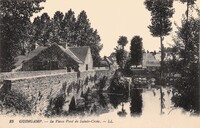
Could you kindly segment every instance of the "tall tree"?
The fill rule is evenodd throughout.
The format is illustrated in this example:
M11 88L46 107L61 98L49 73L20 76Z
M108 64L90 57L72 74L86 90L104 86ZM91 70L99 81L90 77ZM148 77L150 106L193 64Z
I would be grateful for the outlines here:
M124 68L128 53L124 50L124 48L128 42L127 37L125 36L120 36L117 42L118 44L119 45L115 48L116 56L117 63L119 67L119 68L123 70Z
M74 12L70 9L66 14L65 12L65 14L62 25L62 30L63 28L62 33L62 39L67 43L69 43L66 45L70 46L74 46L76 45L75 42L77 37L75 27L76 29L75 24L76 26L76 20Z
M127 57L123 71L123 74L127 76L132 76L132 70L131 72L130 68L132 65L132 63L131 58Z
M117 43L118 43L118 45L122 46L122 49L124 49L124 48L128 42L127 37L125 36L120 36L120 37Z
M172 46L165 49L166 53L164 65L165 69L164 70L169 74L173 76L178 73L180 74L181 64L179 60L179 57L177 56L178 52L178 48L179 50L178 46L174 45L176 46Z
M178 28L177 34L176 43L175 47L178 48L177 52L179 56L180 60L179 58L180 63L185 63L180 65L180 71L181 77L179 83L174 85L177 92L173 97L173 101L174 101L176 106L182 107L187 110L190 111L197 111L198 109L198 96L195 94L198 94L198 80L199 76L197 71L198 67L198 48L199 48L198 44L199 38L200 20L198 19L191 18L188 20L186 19L182 20L182 26ZM187 44L187 50L184 49ZM187 33L185 32L188 31Z
M87 15L85 11L82 11L78 16L76 24L76 32L77 36L76 45L79 46L83 46L87 45L89 40L88 39L89 36L87 35L91 34L90 31L91 27L88 17L87 19Z
M63 31L62 26L63 18L64 16L62 12L58 11L56 11L54 15L54 16L51 21L50 40L51 43L58 43L58 44L62 42L63 42L63 41L62 37L61 39Z
M97 30L94 30L94 32L92 28L91 31L92 31L90 37L89 35L89 39L88 43L89 42L88 46L90 46L93 60L94 64L94 66L99 66L101 59L100 52L103 47L104 46L100 43L101 39L99 35L98 34Z
M92 29L88 18L87 19L87 15L85 11L82 11L79 15L77 19L76 26L76 40L75 42L77 46L90 46L92 54L92 55L94 62L94 66L98 66L99 64L100 59L100 55L99 53L102 48L102 44L100 44L100 42L101 40L99 35L98 34L97 30L93 30L93 27Z
M186 2L187 7L185 13L186 19L183 19L184 23L185 21L184 25L185 33L185 38L184 36L185 40L184 39L185 43L184 48L184 53L188 53L186 52L188 51L190 46L189 45L190 41L189 40L190 37L188 36L190 35L189 31L190 33L189 28L190 30L189 26L190 22L189 24L190 16L189 18L190 14L190 8L191 10L194 4L195 4L196 0L180 0L184 5ZM186 67L185 63L186 64L188 60L187 61L188 57L188 54L185 54L181 57L183 57L184 62L182 63L183 67ZM183 74L184 77L186 74Z
M180 2L184 3L182 4L186 3L187 7L185 13L187 20L188 22L189 18L189 14L191 14L189 12L191 7L195 4L196 0L180 0Z
M47 13L43 13L39 18L39 16L35 18L32 25L33 29L33 46L36 42L37 43L41 46L51 45L49 44L50 40L49 42L50 36L50 32L52 31L51 22L49 15Z
M118 47L115 48L116 56L116 60L118 65L121 70L125 69L124 68L128 53L123 49Z
M161 53L161 66L160 75L162 80L163 78L163 67L164 53L163 49L164 45L163 44L164 36L165 36L169 35L171 30L172 30L172 26L171 28L172 22L170 20L174 13L173 4L173 0L145 0L144 5L145 3L146 8L151 12L151 25L148 26L149 29L152 35L152 36L161 38L160 39Z
M142 47L142 38L139 36L134 36L131 41L130 51L131 57L131 61L133 65L136 65L136 67L140 64L141 64L143 54Z
M30 17L35 13L39 12L42 8L39 4L45 0L1 0L0 3L0 44L1 42L0 49L0 63L1 61L0 67L0 71L10 71L13 67L14 59L17 55L22 54L24 54L24 50L25 44L24 44L28 37L27 35L30 22Z

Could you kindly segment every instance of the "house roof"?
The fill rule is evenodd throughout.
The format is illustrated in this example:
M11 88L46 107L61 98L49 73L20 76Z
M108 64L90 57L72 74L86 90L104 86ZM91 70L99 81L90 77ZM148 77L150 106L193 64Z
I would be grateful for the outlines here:
M111 58L106 57L106 60L109 64L113 64L113 62Z
M85 62L85 61L88 51L90 48L89 46L85 46L81 47L69 47L68 49L78 58L83 62Z
M109 67L109 65L107 61L103 60L104 61L100 61L100 67Z
M48 47L41 46L36 49L30 52L27 56L27 60L31 59L39 54L39 53L48 48Z
M160 65L160 61L156 59L156 57L151 53L143 53L143 66L154 67L159 67Z
M32 51L27 55L26 56L24 55L20 55L15 58L15 62L16 61L14 65L17 67L21 65L23 62L31 59L36 56L42 51L46 49L48 47L44 47L42 46L40 47L39 47L36 49Z
M116 57L114 56L108 56L110 57L106 57L106 59L110 64L114 64L116 61Z
M143 58L146 60L155 60L155 56L151 53L143 53Z
M81 63L81 65L84 61L86 57L88 49L90 48L88 47L82 47L66 48L66 49L63 47L59 45L55 44L54 44L49 47L53 47L51 46L55 47L56 47L56 46L60 48L62 51L68 55L74 60L78 63ZM36 49L32 51L27 55L26 56L22 55L19 56L15 58L15 62L16 60L15 65L16 67L20 66L24 61L27 61L31 59L36 56L44 50L47 50L45 49L50 48L48 47L41 46Z
M63 52L64 50L64 52L68 54L66 55L68 55L78 63L83 63L83 61L82 61L75 55L74 54L69 48L66 48L66 49L63 47L58 45Z
M26 56L22 55L18 56L15 58L15 60L16 61L14 65L16 67L17 67L21 65L23 61L24 61L28 58Z

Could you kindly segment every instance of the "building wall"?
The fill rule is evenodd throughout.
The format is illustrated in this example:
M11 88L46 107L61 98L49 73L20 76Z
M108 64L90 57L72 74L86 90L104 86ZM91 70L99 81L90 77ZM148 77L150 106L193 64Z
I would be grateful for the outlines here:
M96 73L94 74L98 77L96 78L102 78L103 76L112 77L114 75L115 71L107 70L98 70L94 72Z
M93 60L91 52L91 49L89 48L85 61L85 64L88 64L88 69L91 70L93 69Z
M159 60L156 60L155 56L154 56L150 53L143 53L143 57L142 64L143 68L154 67L160 67L160 63Z
M91 54L91 50L89 48L87 55L85 59L84 64L79 64L79 70L82 71L86 71L86 65L88 65L88 70L90 70L88 71L93 70L93 59Z
M85 71L86 69L86 68L85 64L79 64L79 71Z

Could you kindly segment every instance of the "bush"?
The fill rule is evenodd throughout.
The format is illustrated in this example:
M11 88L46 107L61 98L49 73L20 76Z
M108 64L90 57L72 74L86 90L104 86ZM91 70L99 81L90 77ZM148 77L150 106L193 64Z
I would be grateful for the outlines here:
M60 115L63 111L63 107L65 102L66 96L66 94L64 93L62 93L60 94L54 98L52 98L49 100L49 104L46 111L45 112L45 116Z
M98 91L101 92L103 91L103 88L105 88L107 80L108 80L108 77L104 76L103 76L96 85Z
M17 113L30 114L31 114L32 111L34 107L33 100L35 99L27 100L27 97L26 97L22 94L11 90L11 91L6 92L0 91L0 101L1 101L3 105L3 109L11 110Z
M121 94L119 93L123 94L127 92L128 90L128 86L129 84L127 80L123 79L123 77L121 75L121 71L116 71L112 79L111 78L110 87L110 92L115 93Z

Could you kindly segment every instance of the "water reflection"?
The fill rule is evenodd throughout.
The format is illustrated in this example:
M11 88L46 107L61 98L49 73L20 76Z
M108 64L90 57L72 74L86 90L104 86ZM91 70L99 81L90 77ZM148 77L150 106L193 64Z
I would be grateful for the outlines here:
M107 93L100 93L96 92L85 94L84 95L85 106L83 106L83 108L78 111L76 111L76 114L80 113L97 114L97 115L100 114L111 111L114 109L118 110L117 113L117 115L121 117L125 117L127 114L127 108L124 107L124 105L128 103L129 104L130 104L129 110L130 108L130 114L133 116L137 116L142 114L142 108L143 104L142 97L142 90L140 89L132 89L129 97L128 93L121 94ZM80 105L80 103L74 103L74 99L73 101L73 105L78 104ZM76 108L80 108L80 106L76 106ZM70 108L72 108L71 105L70 103ZM81 100L77 100L75 101L79 101Z
M172 105L171 101L172 93L167 92L170 89L163 88L162 90L154 88L150 89L135 88L131 88L130 93L119 93L101 92L90 89L84 93L82 95L81 99L75 99L75 105L76 111L72 111L73 113L71 114L69 110L69 115L83 115L87 116L92 115L102 115L104 114L112 116L113 114L122 117L133 116L131 117L143 116L147 114L157 115L161 115L160 114L161 109L163 113L168 114L171 109L171 105ZM73 101L70 106L70 108L73 108L74 104Z
M131 90L131 98L130 107L130 111L132 116L140 116L142 113L143 102L142 99L142 89L138 89L134 88L135 89Z
M109 95L109 101L114 108L115 108L119 107L117 106L121 104L119 103L126 102L128 101L128 93L122 94L116 94L118 93L114 94L115 93L111 94L107 94Z
M127 114L126 110L124 108L124 103L122 101L121 105L122 107L121 112L120 110L117 114L121 117L125 117Z

